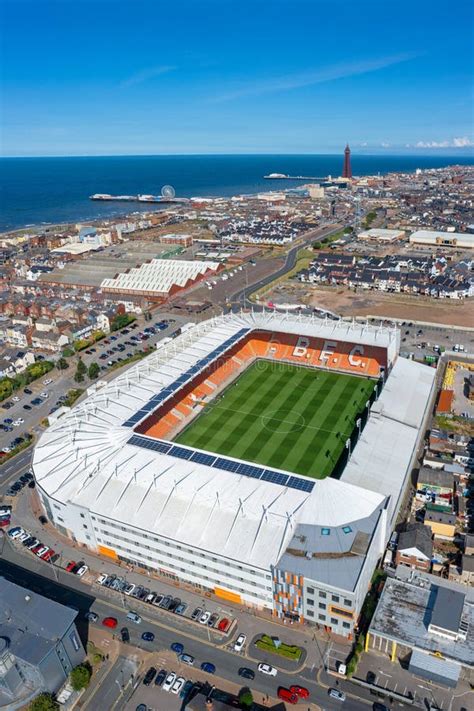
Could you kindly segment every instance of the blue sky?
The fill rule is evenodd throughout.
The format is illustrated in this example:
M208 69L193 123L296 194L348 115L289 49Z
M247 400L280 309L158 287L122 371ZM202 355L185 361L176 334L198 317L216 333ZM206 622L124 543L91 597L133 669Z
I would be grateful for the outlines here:
M87 155L185 153L336 153L348 140L354 151L468 155L474 145L473 92L473 0L448 3L444 0L179 0L0 0L2 34L1 117L1 147L3 155Z

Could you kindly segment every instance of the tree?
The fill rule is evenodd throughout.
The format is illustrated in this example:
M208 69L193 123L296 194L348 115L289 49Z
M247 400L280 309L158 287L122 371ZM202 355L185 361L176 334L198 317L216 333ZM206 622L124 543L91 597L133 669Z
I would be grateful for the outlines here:
M78 370L76 370L74 377L75 382L80 383L84 381L84 375Z
M89 366L88 371L88 375L90 379L95 379L99 376L100 370L99 366L96 362L92 362Z
M77 366L77 371L81 373L84 376L87 371L87 367L84 363L81 358L79 358Z
M64 357L60 357L56 365L57 369L62 370L64 370L68 368L69 366L65 358Z
M86 688L89 684L91 676L91 671L90 667L85 664L81 664L73 669L70 674L71 685L75 691L79 691L82 689Z
M244 709L249 709L253 704L253 697L252 693L249 688L245 688L240 691L239 696L239 702L240 706Z
M60 708L58 703L51 694L45 692L40 694L30 703L29 707L29 711L56 711Z

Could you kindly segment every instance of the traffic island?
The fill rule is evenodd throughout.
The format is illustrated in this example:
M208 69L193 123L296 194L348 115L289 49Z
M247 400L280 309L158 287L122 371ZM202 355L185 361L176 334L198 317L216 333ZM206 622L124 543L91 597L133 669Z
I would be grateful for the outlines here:
M260 634L253 638L248 651L250 656L257 662L267 661L271 654L271 659L269 663L291 672L295 672L304 667L305 662L307 655L306 649L295 645L290 645L284 642L277 636L270 636L266 634Z

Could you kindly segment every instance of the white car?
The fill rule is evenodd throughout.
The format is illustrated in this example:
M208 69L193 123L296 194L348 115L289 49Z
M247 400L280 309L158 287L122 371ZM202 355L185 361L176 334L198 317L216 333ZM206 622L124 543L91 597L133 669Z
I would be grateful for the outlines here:
M16 422L20 423L18 424L22 424L24 423L24 419L20 417L16 419Z
M264 663L260 663L257 668L259 672L263 673L264 674L276 677L277 675L277 669L268 664Z
M82 577L88 570L88 566L86 565L84 565L80 567L76 574L77 576Z
M211 615L212 614L208 611L204 611L206 612L203 612L199 619L199 623L204 624L202 625L207 624L208 621Z
M100 585L103 585L106 580L108 577L109 576L105 573L102 573L97 580L96 583Z
M22 542L30 538L30 533L26 531L24 531L17 537L17 541Z
M21 527L17 527L19 528L13 529L8 533L8 534L11 539L15 539L17 538L25 532Z
M41 392L40 395L41 398L46 399L48 398L48 394L45 390L44 392Z
M137 624L139 624L143 621L140 615L133 611L129 611L127 614L127 619Z
M178 677L175 681L171 689L171 693L178 695L185 683L185 679L182 677Z
M131 595L136 588L136 586L135 584L131 584L124 590L124 594L129 595Z
M46 553L49 549L49 546L42 546L36 553L37 556L40 557Z
M164 682L163 683L162 689L167 692L171 691L171 689L176 679L176 673L172 672L167 675L167 676Z
M240 633L234 645L234 651L239 652L241 652L245 644L246 640L246 635L242 633Z
M19 402L20 400L21 399L17 396L13 396L15 397L12 397L12 401L15 402Z
M7 454L11 452L11 448L7 446L3 448L2 447L2 452Z
M52 379L47 379L43 381L43 385L46 386L50 385L53 382Z
M12 426L15 427L19 427L21 424L21 422L17 420L15 420L14 422L13 420Z

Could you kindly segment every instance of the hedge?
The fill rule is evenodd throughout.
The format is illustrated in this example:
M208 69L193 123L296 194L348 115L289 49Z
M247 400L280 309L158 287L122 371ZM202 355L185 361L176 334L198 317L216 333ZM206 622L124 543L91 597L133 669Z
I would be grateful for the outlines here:
M297 661L300 659L302 652L301 648L297 646L281 643L279 647L276 647L272 638L267 635L263 635L255 644L256 647L264 651L268 651L292 660Z

